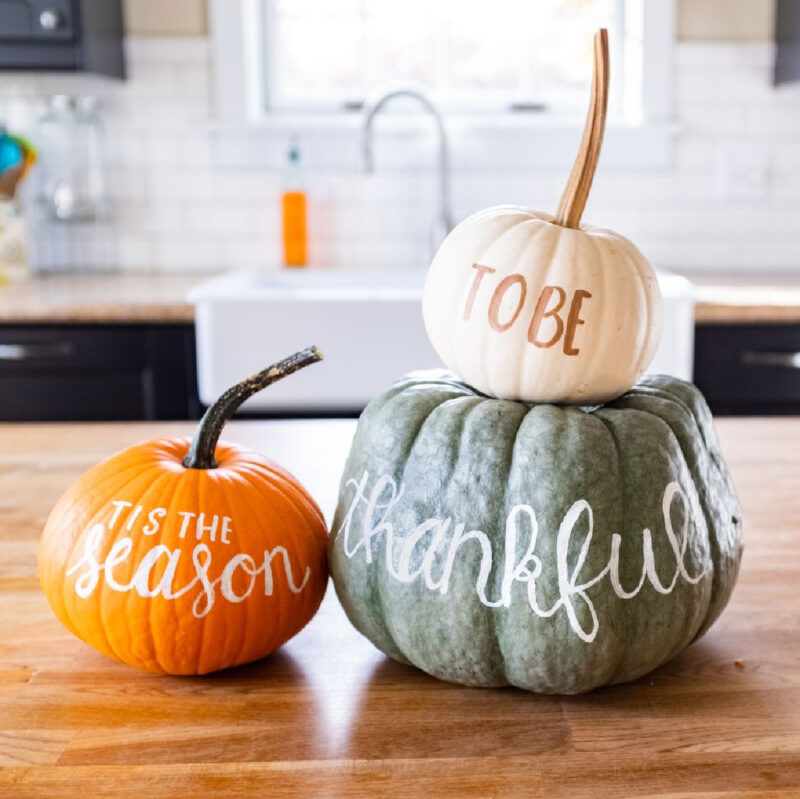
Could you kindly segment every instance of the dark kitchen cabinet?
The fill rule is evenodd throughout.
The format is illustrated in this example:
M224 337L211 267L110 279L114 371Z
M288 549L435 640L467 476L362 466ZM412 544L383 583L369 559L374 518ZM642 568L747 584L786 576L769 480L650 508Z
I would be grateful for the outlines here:
M123 13L121 0L0 0L0 70L33 70L93 72L109 76L123 78L125 74L123 46Z
M776 45L775 52L774 83L778 85L793 82L800 80L800 2L796 0L777 0L775 19L775 37Z
M106 421L184 419L199 418L200 407L197 395L194 326L189 324L141 325L71 325L0 325L0 421Z
M722 415L777 415L800 414L800 324L702 324L696 327L694 381L704 394L713 412Z

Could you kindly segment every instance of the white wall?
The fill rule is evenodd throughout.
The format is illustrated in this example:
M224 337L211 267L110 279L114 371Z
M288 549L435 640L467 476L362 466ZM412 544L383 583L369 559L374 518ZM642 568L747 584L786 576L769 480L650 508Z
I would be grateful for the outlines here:
M123 84L72 77L3 76L0 80L0 110L21 107L19 100L63 89L99 91L105 97L111 185L115 203L116 229L52 227L40 230L40 257L45 264L83 268L176 269L275 268L278 264L280 174L274 170L215 168L209 114L209 60L205 38L129 40L130 82ZM677 89L679 128L668 167L640 170L600 167L585 221L614 228L632 238L656 264L688 270L737 268L751 270L800 266L800 86L770 87L771 44L765 43L681 43L677 47ZM433 157L423 153L415 169L386 171L365 179L352 168L309 170L311 257L319 265L398 266L424 265L428 259L427 236L434 205ZM454 163L455 214L458 219L486 205L511 201L554 210L568 170L473 169ZM261 140L271 162L279 163L285 150L286 134L264 131ZM352 131L338 134L352 150L354 161L358 141ZM321 132L311 144L324 148L327 134Z
M696 41L767 41L773 39L776 0L678 0L677 11L677 32L679 40Z
M126 32L133 36L204 36L208 34L207 0L145 0L124 0L123 6Z

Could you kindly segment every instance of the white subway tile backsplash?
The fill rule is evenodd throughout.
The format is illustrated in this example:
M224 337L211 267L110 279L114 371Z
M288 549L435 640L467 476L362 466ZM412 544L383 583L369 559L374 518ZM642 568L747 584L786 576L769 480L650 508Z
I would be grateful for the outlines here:
M718 205L711 208L703 215L703 219L713 234L741 236L741 231L759 230L758 238L788 237L792 238L800 232L800 218L797 207L782 207L776 204L729 204L724 206Z
M116 261L113 265L126 270L150 270L154 268L156 263L154 239L140 230L134 233L119 233L116 238Z
M181 170L165 167L150 173L150 188L154 196L158 197L160 201L173 202L209 202L215 199L215 179L212 172L195 171L190 169Z
M216 198L223 203L258 203L269 199L276 204L279 200L280 184L279 176L275 173L232 171L216 170L214 174L214 193ZM316 175L314 177L315 195L318 191Z
M158 131L178 137L187 132L200 129L207 124L209 113L209 102L207 96L153 98L137 96L116 95L106 108L106 113L112 115L115 123L130 131L142 132Z
M800 101L792 106L770 108L768 112L756 106L752 106L747 109L747 121L746 133L754 137L791 136L800 136Z
M188 132L178 137L178 144L174 166L197 171L212 172L213 166L211 146L208 136L200 130L196 132Z
M209 97L211 88L211 75L207 63L202 62L199 66L188 64L180 64L174 67L174 78L177 95L183 97Z
M224 235L218 239L218 268L227 269L269 270L277 268L281 262L281 250L280 239L275 235L254 235Z
M155 241L155 266L160 269L171 270L214 269L218 267L219 261L217 252L218 246L218 240L209 235L203 234L194 235L182 233L177 235L169 234L158 236Z
M45 267L152 269L275 269L281 262L280 221L281 167L285 162L290 130L272 125L238 131L223 128L211 118L210 47L206 39L135 38L126 42L130 79L126 83L76 75L4 75L0 84L0 117L15 123L34 117L46 92L97 93L104 103L109 187L115 218L114 229L39 225L36 238L38 262ZM611 125L585 218L588 223L612 227L632 239L656 265L678 268L721 269L800 268L800 84L777 88L771 86L772 45L682 42L676 47L676 132L662 136L649 150L631 146L631 131ZM428 132L398 128L381 120L375 142L376 171L368 175L361 172L357 121L331 129L304 128L301 141L309 203L309 251L313 264L328 266L422 268L430 257L429 231L438 205L438 185L434 169L435 142ZM453 211L456 221L487 205L513 203L554 211L580 134L569 130L546 152L533 152L543 139L536 129L520 125L493 151L487 150L487 135L451 119Z
M689 135L724 138L730 136L737 136L749 131L748 127L751 109L744 105L736 104L725 104L718 102L715 97L713 102L692 103L680 106L680 121L683 128Z
M671 173L646 173L627 173L618 175L600 176L596 179L597 187L593 186L591 198L595 200L595 193L598 189L602 191L602 186L607 185L610 193L610 202L639 206L643 204L650 204L660 206L674 203L680 200L678 175Z
M680 43L676 48L675 61L679 73L683 74L695 72L701 73L709 69L722 69L731 70L736 68L751 59L747 53L748 47L741 48L738 44L724 43L714 43L703 41L689 41Z
M136 65L158 63L173 63L183 65L192 64L202 67L206 67L209 61L210 53L210 43L206 38L198 37L128 37L125 42L125 50L129 69L135 74Z
M718 191L714 173L710 171L694 170L688 170L675 173L677 185L677 193L674 201L679 204L693 206L702 205L706 207L716 201ZM713 168L713 160L708 166L709 170Z
M113 164L106 170L107 191L116 204L132 201L152 200L152 193L150 185L150 174L144 167L131 165ZM121 222L125 218L118 215L117 219Z
M751 239L750 235L716 235L688 235L673 236L673 245L674 249L665 265L673 268L692 270L696 269L705 270L709 269L728 270L733 266L737 267L748 266L757 268L771 266L771 264L749 261L743 263L743 254L747 254Z
M172 63L164 62L132 60L128 60L128 79L115 85L109 93L118 98L149 98L153 99L172 98L178 95L179 90L178 81L178 67ZM195 74L199 71L197 67L190 67L191 72Z
M684 69L677 74L676 96L680 106L697 105L712 101L714 97L715 79L715 71L708 69L702 71L694 69Z
M182 203L166 202L152 204L148 203L139 206L142 222L140 227L148 233L161 234L180 234L188 230L194 233L203 231L191 230L189 218L189 206ZM131 229L136 229L136 225L131 225ZM126 219L132 217L130 217L126 214Z
M747 245L748 251L748 260L755 266L765 266L775 269L796 269L800 263L800 229L793 235L780 234L752 239L748 239Z
M774 168L778 170L800 170L800 136L795 136L775 140L771 145L771 162Z
M254 207L248 204L225 205L218 203L211 203L202 205L192 205L187 207L189 227L199 233L205 233L220 237L228 235L234 236L251 234L258 230L260 223L259 215Z
M675 147L674 164L674 171L679 175L686 171L706 170L712 167L715 154L715 143L713 139L692 134L683 129L678 136Z
M143 133L138 136L142 142L142 146L146 149L148 165L157 169L175 169L178 165L178 161L182 146L182 142L177 137L159 131L150 133Z
M774 170L771 179L771 200L773 204L778 204L784 207L788 204L798 211L798 222L800 225L800 170L781 169L783 170Z

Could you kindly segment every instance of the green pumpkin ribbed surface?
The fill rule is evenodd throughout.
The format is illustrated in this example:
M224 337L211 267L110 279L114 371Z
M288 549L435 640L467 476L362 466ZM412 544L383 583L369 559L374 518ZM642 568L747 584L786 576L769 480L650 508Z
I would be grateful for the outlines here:
M444 371L412 373L372 401L361 416L344 473L329 545L331 571L339 597L353 625L391 658L412 664L441 679L477 686L511 685L546 693L576 693L640 677L677 654L710 627L727 603L736 579L741 553L741 523L737 499L703 397L692 384L664 376L648 377L620 398L594 410L489 399Z

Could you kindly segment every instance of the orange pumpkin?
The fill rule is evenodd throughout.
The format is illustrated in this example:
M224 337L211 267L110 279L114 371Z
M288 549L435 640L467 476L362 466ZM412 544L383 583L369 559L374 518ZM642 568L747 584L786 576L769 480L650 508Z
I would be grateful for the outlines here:
M145 670L174 674L202 674L256 660L273 651L303 628L319 607L327 584L326 527L317 504L293 476L266 457L228 443L217 443L223 426L245 399L276 380L322 358L313 346L230 388L204 415L192 440L166 437L132 446L90 469L69 488L54 507L44 529L39 555L40 581L57 618L74 634L107 655Z

